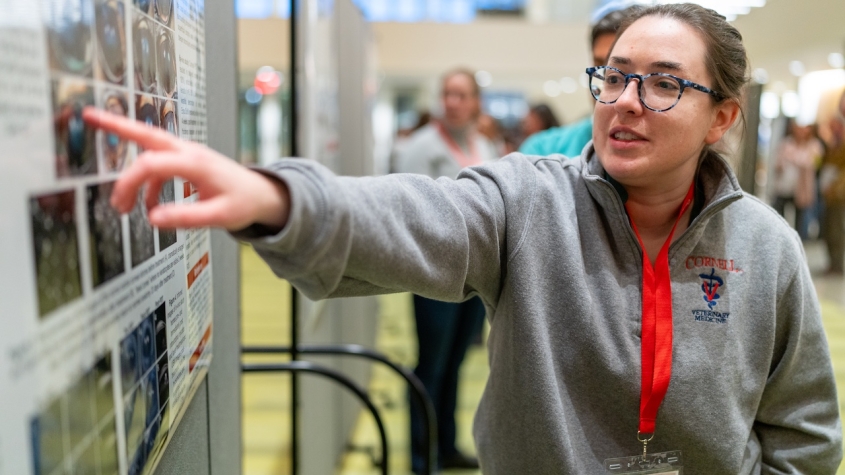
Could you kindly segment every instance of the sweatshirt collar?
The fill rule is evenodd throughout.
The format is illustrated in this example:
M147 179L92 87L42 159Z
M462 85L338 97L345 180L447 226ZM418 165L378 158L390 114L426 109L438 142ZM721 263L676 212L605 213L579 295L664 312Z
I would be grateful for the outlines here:
M709 207L725 200L732 201L742 196L742 191L734 174L727 162L719 155L713 152L708 152L703 158L696 175L696 191L690 221L691 222ZM582 173L587 182L601 181L610 185L616 193L623 205L628 199L627 193L623 186L607 174L596 155L591 141L584 149L581 156L582 166Z

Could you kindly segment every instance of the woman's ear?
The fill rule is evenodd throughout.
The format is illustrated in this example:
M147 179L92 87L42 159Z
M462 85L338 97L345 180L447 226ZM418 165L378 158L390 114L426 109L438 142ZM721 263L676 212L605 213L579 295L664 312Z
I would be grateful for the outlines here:
M719 141L722 137L731 127L735 122L740 113L740 108L739 103L732 99L723 101L715 106L711 126L705 138L705 144L712 145Z

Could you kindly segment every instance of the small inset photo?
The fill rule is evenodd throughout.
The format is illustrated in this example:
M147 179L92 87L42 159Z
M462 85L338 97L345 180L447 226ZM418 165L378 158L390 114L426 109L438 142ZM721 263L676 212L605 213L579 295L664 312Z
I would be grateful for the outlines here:
M30 426L34 468L34 473L39 474L64 473L63 467L66 455L64 440L62 398L55 398L48 407L30 421Z
M178 238L176 229L168 229L158 228L159 244L159 251L163 250L168 248L177 242ZM159 197L159 203L163 204L174 203L175 201L175 184L173 180L168 180L162 187Z
M114 182L91 185L87 189L87 205L91 254L92 284L95 288L123 273L125 269L121 215L110 203Z
M174 0L153 0L153 9L155 13L155 18L163 24L171 28L173 24Z
M123 3L117 0L95 0L95 15L98 51L98 62L97 75L99 79L122 85L126 84L127 46L124 7Z
M161 128L161 119L159 113L161 99L148 94L137 94L135 97L135 117L137 121L142 122L148 127ZM145 150L139 144L137 150L138 155Z
M157 93L156 74L156 41L158 29L157 25L147 17L136 13L133 17L134 64L135 84L136 88L142 92Z
M133 0L133 3L137 9L144 13L148 15L153 15L153 0Z
M118 172L122 170L127 163L128 149L128 142L116 135L102 131L97 131L99 149L101 156L102 163L106 172ZM98 106L113 114L129 117L129 105L127 96L124 92L114 89L105 89L100 94L100 102Z
M176 81L177 71L175 45L173 34L165 28L161 28L158 36L157 45L157 66L158 76L159 94L168 97L173 97L176 93Z
M46 26L50 70L60 71L86 77L92 77L94 50L92 34L92 27L94 23L94 9L92 0L52 0L42 4Z
M52 81L52 94L54 117L56 172L58 177L63 177L96 174L98 170L96 154L95 131L83 121L82 114L84 107L95 105L93 88L81 80L65 78Z
M142 191L137 198L135 206L129 213L129 225L131 257L132 268L136 267L155 255L154 231L147 217L148 212L143 197Z
M32 240L34 253L39 315L43 317L54 310L82 296L82 290L77 229L78 225L75 213L75 190L30 197L30 212L32 227Z
M176 103L172 100L161 100L160 119L160 127L166 131L178 137L178 117Z

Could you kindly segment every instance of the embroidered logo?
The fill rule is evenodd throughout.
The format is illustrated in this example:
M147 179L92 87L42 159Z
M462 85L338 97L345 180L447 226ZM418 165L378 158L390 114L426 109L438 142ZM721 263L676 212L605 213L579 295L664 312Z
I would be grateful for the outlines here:
M717 300L720 298L719 289L724 286L724 282L722 278L715 274L715 268L711 268L711 274L699 274L699 276L702 280L702 284L701 288L704 293L704 297L703 297L709 308L711 311L718 304Z
M707 268L713 268L733 274L743 274L743 271L733 259L722 258L718 258L707 256L688 256L685 261L685 265L686 269Z

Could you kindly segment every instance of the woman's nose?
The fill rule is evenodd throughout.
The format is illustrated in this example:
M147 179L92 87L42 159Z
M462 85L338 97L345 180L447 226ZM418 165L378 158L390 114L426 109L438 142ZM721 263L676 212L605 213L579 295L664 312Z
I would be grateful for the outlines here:
M639 85L638 79L634 78L627 82L620 96L615 103L615 106L622 112L642 112L642 104L640 100L638 87Z

